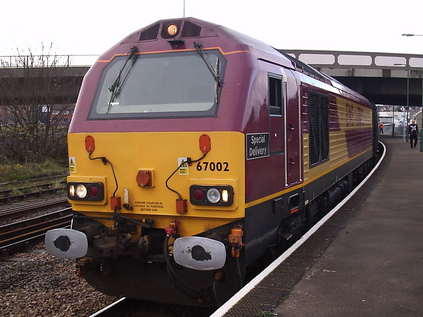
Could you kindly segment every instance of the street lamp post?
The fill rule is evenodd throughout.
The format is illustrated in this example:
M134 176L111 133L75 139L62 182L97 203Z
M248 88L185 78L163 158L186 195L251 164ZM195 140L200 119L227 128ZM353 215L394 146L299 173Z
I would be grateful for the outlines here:
M405 138L407 143L409 139L408 136L408 127L409 121L408 123L409 105L409 99L410 89L409 84L410 74L410 70L408 67L407 74L407 79L406 96L406 112L405 129ZM410 141L411 143L411 140Z
M409 112L409 86L410 70L408 67L410 65L406 64L400 63L395 63L394 66L402 66L407 67L407 72L406 87L406 105L405 109L406 111L406 115L404 116L405 115L402 116L403 122L403 142L406 143L408 142L408 132ZM401 108L404 109L404 107ZM394 137L394 132L393 135Z
M423 75L421 75L422 85L422 120L420 130L420 152L423 152ZM402 36L408 37L423 36L423 34L405 33L403 33Z

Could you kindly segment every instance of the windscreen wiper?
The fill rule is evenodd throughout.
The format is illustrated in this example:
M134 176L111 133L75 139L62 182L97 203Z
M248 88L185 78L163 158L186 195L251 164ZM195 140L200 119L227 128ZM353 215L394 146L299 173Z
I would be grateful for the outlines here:
M109 98L107 113L109 113L112 104L114 100L118 97L125 82L127 78L137 59L138 55L136 54L139 50L135 46L131 48L130 53L124 64L118 74L116 78L108 89L111 93L110 100ZM132 62L129 67L125 75L122 80L122 75L129 61L131 61L132 59Z
M219 62L219 58L218 57L217 69L215 70L211 64L207 61L204 55L203 47L202 44L198 43L199 42L194 42L194 47L196 51L201 58L203 60L217 84L217 90L216 92L218 96L219 89L223 86L223 80L220 75L219 70L220 66Z

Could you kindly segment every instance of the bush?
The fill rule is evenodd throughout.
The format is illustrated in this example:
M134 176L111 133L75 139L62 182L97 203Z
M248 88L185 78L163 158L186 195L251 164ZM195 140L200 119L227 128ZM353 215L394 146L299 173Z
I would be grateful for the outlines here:
M67 149L66 128L57 129L46 131L46 128L42 126L37 127L36 132L34 132L34 128L30 126L25 127L3 126L0 130L0 148L2 149L0 155L1 162L3 161L23 164L31 162L37 162L45 160L46 157L56 160L66 161L67 153Z
M52 53L52 44L49 49L42 45L40 55L33 55L30 49L28 55L22 55L18 49L18 55L11 59L0 57L0 66L11 68L17 70L8 72L0 79L0 159L4 162L24 164L44 161L47 157L56 160L66 160L66 136L67 130L74 105L65 98L58 98L66 87L66 81L57 76L57 67L65 68L70 66L68 61L62 57Z

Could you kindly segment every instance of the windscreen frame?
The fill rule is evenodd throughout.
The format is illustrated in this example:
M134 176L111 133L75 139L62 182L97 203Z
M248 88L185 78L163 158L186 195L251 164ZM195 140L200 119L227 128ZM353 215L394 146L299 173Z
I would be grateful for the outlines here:
M90 108L87 120L109 120L142 119L182 118L199 117L216 117L220 100L220 96L222 91L222 87L218 87L218 83L213 83L212 89L216 90L215 99L212 105L208 110L192 111L174 111L152 112L147 112L109 113L101 113L97 111L99 100L108 72L113 65L115 63L120 60L123 62L127 56L119 56L114 57L103 70L97 86L95 96L90 104ZM140 59L158 56L175 56L177 53L179 57L185 55L198 57L200 63L204 63L199 55L193 50L180 52L146 53L138 54L136 63L138 63ZM208 50L206 49L203 51L207 54L215 54L219 61L219 72L220 78L224 78L225 71L227 62L224 56L219 50L215 49ZM209 71L206 64L203 64L204 71Z

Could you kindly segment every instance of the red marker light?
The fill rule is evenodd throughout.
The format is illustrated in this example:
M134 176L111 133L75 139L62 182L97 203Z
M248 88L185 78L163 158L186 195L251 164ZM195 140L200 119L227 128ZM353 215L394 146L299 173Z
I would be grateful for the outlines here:
M94 152L95 148L95 142L94 137L90 136L86 136L85 141L85 148L88 153L91 154Z
M200 189L195 189L193 192L193 198L198 201L203 201L205 196L204 192Z
M183 199L176 199L176 212L179 214L183 214L187 213L187 200Z
M204 134L200 136L199 140L199 144L200 150L202 153L206 153L210 151L211 149L211 140L209 136L205 134Z
M152 187L152 181L153 177L152 172L151 170L139 170L136 177L137 184L141 187Z
M91 186L89 189L89 195L93 197L96 197L98 193L98 188L95 186Z
M121 208L121 198L119 197L112 196L110 200L110 205L112 210L120 210Z

